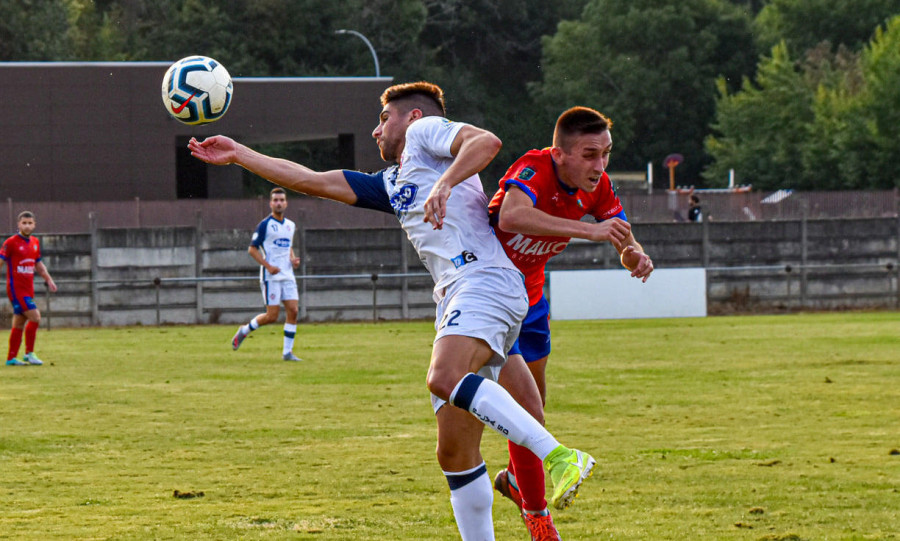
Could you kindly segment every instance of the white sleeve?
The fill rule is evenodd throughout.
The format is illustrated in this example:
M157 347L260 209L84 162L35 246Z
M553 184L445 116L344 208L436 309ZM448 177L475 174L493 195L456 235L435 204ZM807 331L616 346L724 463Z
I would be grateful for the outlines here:
M444 158L452 158L451 147L458 133L466 123L454 122L442 117L428 116L420 119L413 123L407 130L407 140L417 142L419 147L435 157Z

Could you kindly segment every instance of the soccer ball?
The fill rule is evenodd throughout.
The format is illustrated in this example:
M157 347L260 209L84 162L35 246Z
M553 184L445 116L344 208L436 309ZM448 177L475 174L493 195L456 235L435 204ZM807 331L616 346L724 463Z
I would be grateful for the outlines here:
M164 76L161 89L163 102L169 114L182 123L192 125L208 123L219 119L225 114L230 104L233 90L232 80L225 67L212 58L201 56L190 56L177 61L169 67Z

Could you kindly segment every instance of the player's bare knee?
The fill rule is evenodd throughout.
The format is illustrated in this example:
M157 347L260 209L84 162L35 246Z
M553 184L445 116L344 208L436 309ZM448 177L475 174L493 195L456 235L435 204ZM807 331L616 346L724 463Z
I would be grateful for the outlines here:
M451 382L441 370L429 370L426 380L426 385L429 391L443 400L448 400L457 382Z

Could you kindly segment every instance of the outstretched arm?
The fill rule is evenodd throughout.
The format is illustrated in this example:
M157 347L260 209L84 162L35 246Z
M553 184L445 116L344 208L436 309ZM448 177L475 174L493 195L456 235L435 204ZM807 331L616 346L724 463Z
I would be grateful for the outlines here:
M629 223L618 218L614 218L596 223L583 222L579 220L554 216L534 207L531 198L516 186L510 186L502 203L499 216L499 228L507 232L534 235L571 237L599 242L609 241L614 244L623 242L630 234L631 227Z
M357 197L340 170L318 172L291 161L262 154L225 136L216 135L202 141L192 138L188 145L192 155L205 162L217 165L236 164L260 176L273 183L296 192L337 201L351 205L357 202Z
M629 223L619 218L614 218L594 223L554 216L534 207L531 198L516 186L510 186L501 206L498 227L506 232L534 235L571 237L584 239L598 242L607 241L611 242L619 254L623 266L630 271L632 276L646 281L653 269L652 261L634 237Z
M425 216L424 221L432 224L435 229L441 229L446 212L446 204L453 187L468 178L484 169L496 155L502 146L500 139L491 132L469 125L462 127L456 136L451 146L451 153L455 158L451 166L443 173L434 186L424 205Z

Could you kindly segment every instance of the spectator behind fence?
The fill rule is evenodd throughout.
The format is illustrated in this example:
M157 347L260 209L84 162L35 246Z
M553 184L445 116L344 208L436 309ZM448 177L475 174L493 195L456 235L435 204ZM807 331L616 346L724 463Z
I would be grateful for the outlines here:
M690 194L690 204L688 212L688 220L692 222L702 222L703 220L702 206L700 205L700 201L698 195Z

